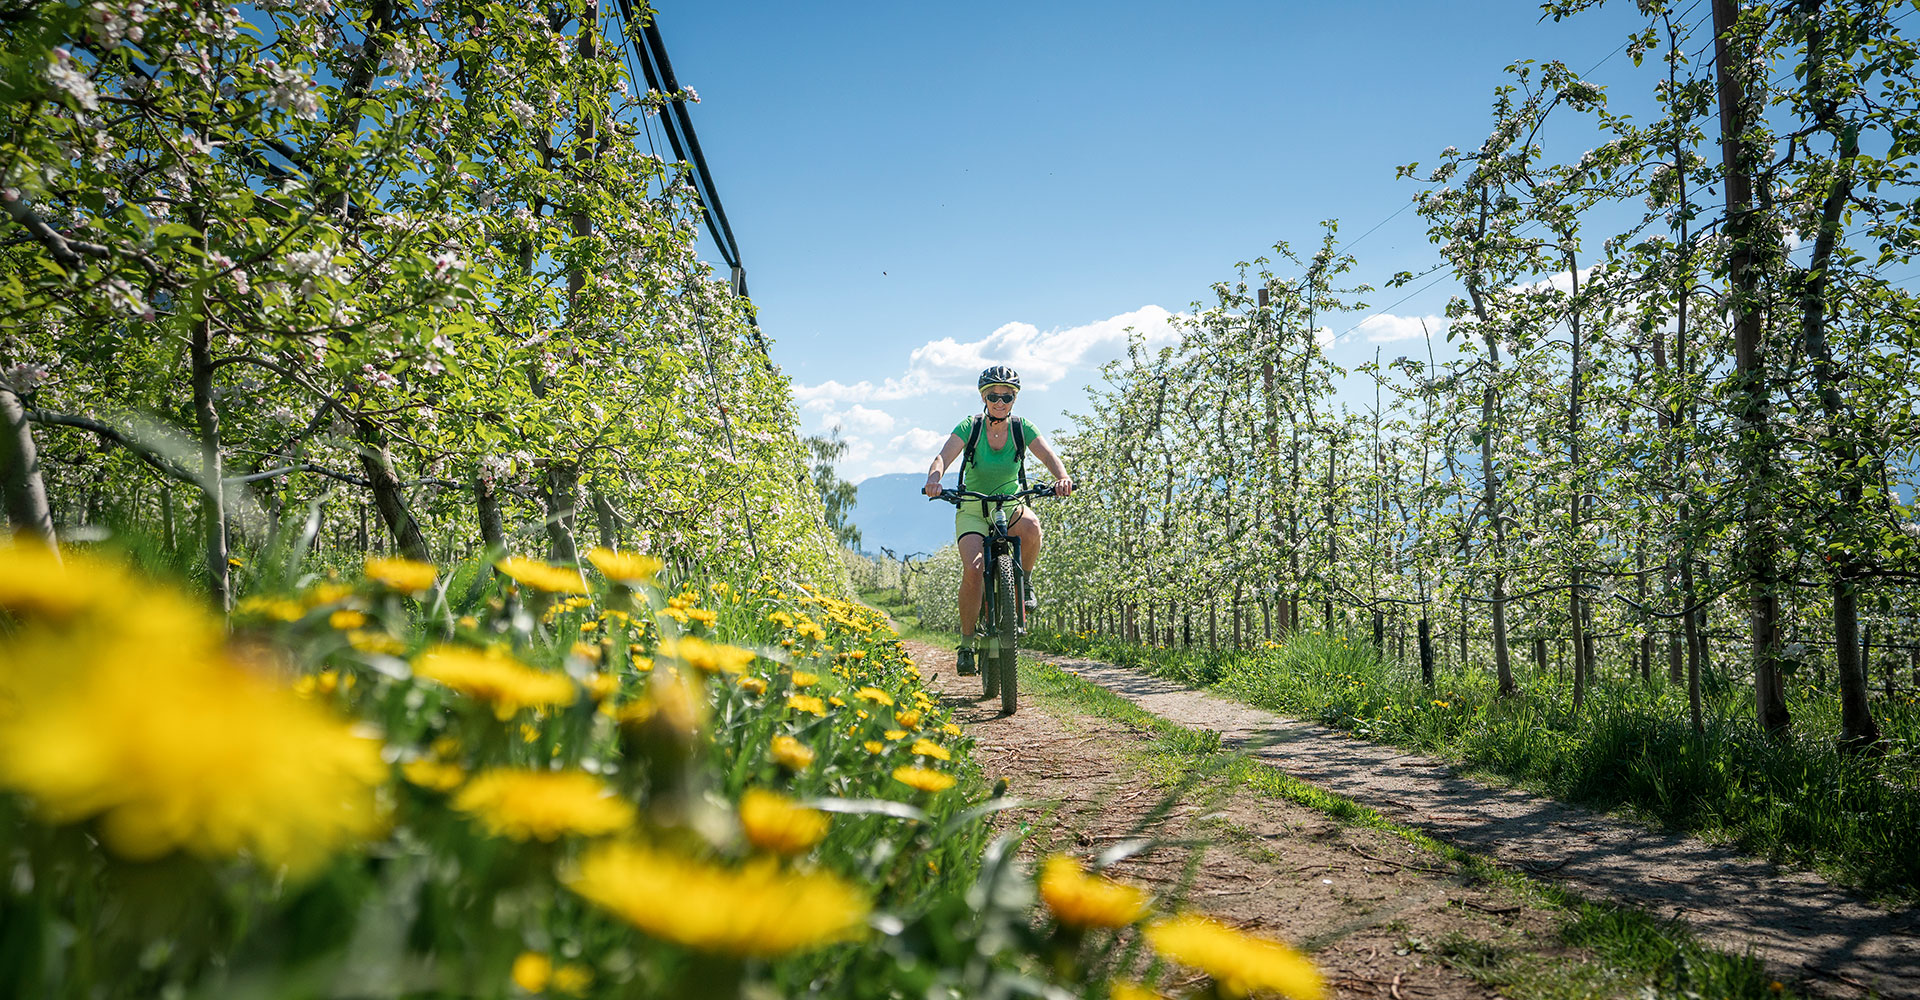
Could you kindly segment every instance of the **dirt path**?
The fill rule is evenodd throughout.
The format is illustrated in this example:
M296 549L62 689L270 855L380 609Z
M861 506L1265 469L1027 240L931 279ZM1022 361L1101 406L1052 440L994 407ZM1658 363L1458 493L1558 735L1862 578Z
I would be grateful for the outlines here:
M1771 864L1703 843L1505 788L1493 787L1455 775L1445 763L1363 741L1317 724L1292 720L1124 668L1066 657L1035 655L1181 726L1218 731L1226 748L1252 749L1252 756L1304 781L1370 806L1390 818L1440 839L1565 884L1588 897L1629 902L1657 915L1681 918L1704 940L1734 954L1750 948L1784 978L1807 978L1838 995L1860 995L1870 988L1888 997L1920 997L1920 910L1890 912L1862 904L1814 875L1782 871ZM976 728L983 742L993 739L991 726ZM1026 727L1024 718L1008 732Z
M1117 876L1170 894L1188 877L1194 842L1210 842L1183 895L1191 907L1310 948L1336 996L1438 1000L1500 997L1500 993L1439 960L1439 951L1474 947L1532 956L1541 964L1583 960L1581 953L1557 943L1555 915L1506 886L1474 883L1442 860L1382 831L1346 826L1304 807L1262 797L1226 796L1203 787L1184 794L1155 832L1164 839L1185 840L1127 860L1112 869ZM1137 824L1169 795L1166 784L1143 772L1137 755L1148 738L1123 725L1094 717L1060 717L1029 703L1013 718L998 715L998 701L979 701L980 678L955 676L952 651L909 641L908 646L944 702L976 742L975 757L992 777L1007 777L1017 797L1060 802L1052 811L1000 815L1002 826L1031 823L1035 831L1024 849L1031 856L1063 850L1088 858L1134 835Z

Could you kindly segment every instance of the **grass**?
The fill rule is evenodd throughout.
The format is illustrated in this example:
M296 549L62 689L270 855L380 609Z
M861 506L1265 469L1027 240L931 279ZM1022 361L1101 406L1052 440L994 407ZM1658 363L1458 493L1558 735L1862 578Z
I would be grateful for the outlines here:
M1373 809L1298 780L1240 754L1222 754L1217 731L1188 729L1155 716L1112 692L1046 664L1022 660L1021 684L1044 707L1119 721L1142 732L1149 740L1139 753L1143 766L1174 781L1204 780L1310 808L1346 824L1383 831L1428 852L1453 867L1462 880L1503 884L1561 913L1560 940L1591 953L1598 962L1578 964L1547 960L1538 954L1455 938L1438 943L1438 957L1485 983L1516 995L1550 999L1603 996L1774 998L1801 995L1772 979L1757 959L1723 953L1700 943L1682 923L1658 920L1636 908L1587 900L1558 886L1535 881L1474 854L1441 843L1415 829L1392 822Z
M1920 827L1920 707L1912 697L1876 698L1873 706L1885 735L1883 755L1863 758L1841 754L1828 736L1838 731L1837 698L1803 685L1792 689L1796 735L1774 740L1757 728L1742 690L1720 681L1706 709L1703 735L1690 731L1684 691L1659 679L1651 684L1602 672L1580 710L1571 709L1567 692L1551 674L1522 676L1519 697L1499 698L1488 671L1450 672L1428 689L1407 669L1380 660L1363 641L1323 633L1303 632L1279 647L1244 653L1142 647L1068 633L1042 632L1029 637L1032 645L1133 667L1196 686L1211 688L1251 705L1323 722L1370 739L1447 758L1517 781L1528 789L1597 809L1626 811L1677 830L1695 832L1786 863L1808 866L1867 896L1895 903L1920 900L1920 853L1912 850L1912 832Z

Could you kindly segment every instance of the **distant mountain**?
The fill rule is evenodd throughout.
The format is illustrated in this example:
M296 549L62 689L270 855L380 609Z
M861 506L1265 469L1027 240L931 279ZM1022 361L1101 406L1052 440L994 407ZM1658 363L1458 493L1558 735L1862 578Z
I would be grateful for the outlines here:
M954 541L953 528L954 509L951 505L927 499L922 492L925 482L925 473L898 473L871 477L858 484L856 504L850 518L861 533L861 549L877 556L882 548L891 549L898 558L917 552L930 553ZM947 485L953 485L954 476L949 475Z

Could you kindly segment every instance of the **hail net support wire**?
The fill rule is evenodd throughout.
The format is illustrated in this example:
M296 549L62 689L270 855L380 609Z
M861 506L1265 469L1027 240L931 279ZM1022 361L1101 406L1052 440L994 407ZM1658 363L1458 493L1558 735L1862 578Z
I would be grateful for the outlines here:
M737 244L684 102L674 101L659 115L662 128L677 159L692 165L696 193L704 206L707 227L724 262L729 266L732 290L737 297L748 297L746 279ZM649 89L668 94L678 92L679 88L653 13L650 9L639 26L640 39L632 37L637 24L631 0L619 0L628 43L638 58ZM755 342L764 354L769 353L757 327L757 317L748 315Z

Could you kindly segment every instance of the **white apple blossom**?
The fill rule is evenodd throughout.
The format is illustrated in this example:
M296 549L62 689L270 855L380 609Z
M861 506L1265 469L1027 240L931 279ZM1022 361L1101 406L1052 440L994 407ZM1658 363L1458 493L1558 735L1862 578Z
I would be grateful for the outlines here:
M265 101L268 106L287 110L298 117L310 120L318 119L319 101L309 78L296 68L282 66L274 60L265 60L260 69L273 85L266 92Z
M70 97L81 107L90 111L97 111L99 107L97 91L84 69L65 48L54 48L44 75L47 82L60 92Z
M48 381L50 373L44 366L28 363L19 363L0 373L0 383L18 395L23 396L32 392Z

